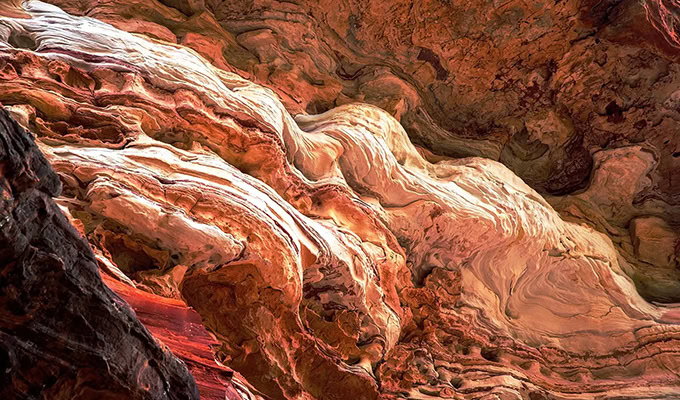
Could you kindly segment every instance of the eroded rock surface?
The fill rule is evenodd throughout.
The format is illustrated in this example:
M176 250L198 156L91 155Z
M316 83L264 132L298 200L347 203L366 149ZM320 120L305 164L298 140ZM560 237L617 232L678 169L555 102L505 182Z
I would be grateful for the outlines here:
M229 368L215 362L212 348L220 344L203 326L200 315L190 308L181 300L160 296L112 278L105 274L103 278L104 282L132 307L140 321L147 327L154 337L162 341L172 352L176 356L185 361L190 372L195 379L198 387L201 399L238 400L261 400L263 397L256 395L257 391L244 380L240 375Z
M103 270L125 285L192 306L219 344L214 348L216 361L240 373L261 397L279 399L476 398L528 399L675 398L679 392L680 342L678 212L677 108L672 104L678 90L673 7L665 2L524 2L342 2L98 1L51 1L65 10L35 0L0 8L0 101L34 134L65 187L58 203L93 248Z
M680 142L676 133L679 116L678 22L679 8L674 2L665 0L560 1L546 6L545 1L401 1L365 0L275 2L266 0L251 1L135 0L121 5L119 1L49 0L75 15L86 15L110 23L121 29L194 49L215 66L275 90L288 112L317 114L341 105L356 102L375 104L399 120L413 142L441 156L480 156L500 161L541 194L561 197L588 189L601 154L631 145L653 155L647 166L648 185L634 195L636 214L662 216L676 229L680 224L680 181L676 172L680 167ZM637 276L650 276L647 265L631 257L628 261ZM657 276L651 280L663 286L680 277L675 270L666 277ZM635 280L647 300L672 301L644 290L641 279ZM582 204L587 210L579 210L577 219L597 211L599 204ZM625 232L631 219L606 222ZM560 201L551 203L560 213L571 214ZM633 205L622 200L616 206L625 207ZM616 237L616 246L626 239ZM597 227L599 221L586 220Z
M185 365L158 343L138 320L127 304L105 286L100 277L96 261L90 248L61 212L53 200L61 190L59 179L40 152L31 137L11 119L5 110L0 110L0 235L0 396L5 399L64 399L87 398L110 399L199 399L196 385Z

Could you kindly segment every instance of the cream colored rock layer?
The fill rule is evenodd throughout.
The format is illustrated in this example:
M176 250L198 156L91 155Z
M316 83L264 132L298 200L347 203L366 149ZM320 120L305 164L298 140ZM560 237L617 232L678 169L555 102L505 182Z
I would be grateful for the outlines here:
M674 344L680 333L677 307L656 308L643 300L624 271L626 264L607 237L588 227L563 221L545 200L501 164L478 157L432 163L423 158L395 119L376 107L359 104L346 105L315 116L291 116L272 91L213 67L191 50L129 34L92 19L72 16L36 0L22 5L31 19L0 18L1 52L12 53L11 37L28 37L35 46L35 57L61 61L85 71L110 70L127 74L117 95L150 93L148 85L174 94L186 92L186 103L128 104L97 109L117 119L133 133L124 148L104 148L86 141L71 145L45 139L42 148L57 170L81 194L62 204L123 226L130 237L139 237L176 257L175 264L189 268L179 284L181 295L204 316L207 325L223 343L224 362L242 371L252 384L274 397L304 398L326 396L314 370L334 371L330 379L353 375L372 383L375 365L389 358L412 317L400 294L405 290L431 285L430 275L438 270L459 272L461 292L454 308L438 311L465 322L481 333L513 339L523 348L554 349L581 357L608 357L624 348L615 373L603 373L599 380L612 380L611 394L658 397L672 393L678 376L655 366L647 378L644 370L628 371L624 358L642 358L645 343L661 336ZM143 107L192 109L194 96L216 115L227 115L275 138L280 144L289 168L270 181L254 170L260 181L229 164L219 148L229 142L197 131L211 146L182 150L153 138L164 123ZM329 186L349 193L352 206L341 207L329 199L317 214L291 200L284 190L298 179L310 192ZM488 392L505 391L519 397L526 387L534 387L529 374L504 364ZM672 371L680 365L678 352L664 349L654 361ZM390 231L385 235L356 214L364 208ZM472 398L480 394L464 390L482 385L473 378L455 395ZM575 394L563 383L561 397L596 398L597 394ZM36 119L31 110L15 106L14 111L25 121ZM78 100L65 96L58 101L64 108L77 106ZM573 386L588 392L591 382L575 382ZM260 381L266 370L274 384ZM400 279L409 269L412 280ZM483 368L491 370L502 357Z

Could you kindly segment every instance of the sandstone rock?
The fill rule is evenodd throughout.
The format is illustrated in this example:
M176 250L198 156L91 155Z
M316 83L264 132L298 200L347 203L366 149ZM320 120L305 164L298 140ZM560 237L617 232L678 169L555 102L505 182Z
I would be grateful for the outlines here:
M219 343L205 330L199 315L180 300L166 298L146 292L131 285L117 281L103 275L104 282L127 302L134 309L137 316L142 323L177 356L184 360L190 372L196 380L201 399L213 400L258 400L263 399L239 374L224 366L215 363L212 347Z
M668 44L673 38L668 3L568 1L547 5L542 2L405 2L131 1L51 1L62 9L35 0L0 9L0 99L33 133L65 186L59 202L91 245L103 269L120 281L111 285L140 301L139 310L193 308L214 338L214 359L248 380L239 396L298 399L395 398L622 399L671 398L677 394L680 332L676 270L651 265L673 250L668 238L653 259L647 246L650 230L671 238L678 220L677 93L678 67ZM175 342L206 391L232 396L235 379L216 384L205 348L196 353ZM146 321L161 338L198 320L193 314L164 323L151 316ZM650 39L641 45L626 28L636 20L635 32ZM207 342L205 330L197 329L197 338Z
M163 4L142 0L133 2L49 0L70 12L95 17L131 32L143 32L135 27L140 24L159 27L145 34L156 38L166 29L220 68L275 90L289 112L317 114L343 104L362 102L377 105L397 118L413 142L442 157L482 156L500 161L541 194L560 197L585 191L600 167L595 160L600 152L641 145L655 157L646 188L638 193L634 203L639 215L662 213L671 225L680 224L680 145L677 134L678 107L677 6L666 0L628 1L564 1L548 6L539 1L528 2L410 1L300 1L296 2L242 1L176 1ZM625 232L631 220L606 222ZM552 204L562 213L570 213L557 202ZM623 200L613 207L628 207Z
M675 256L677 243L680 239L680 236L667 225L661 218L655 217L644 217L631 220L630 230L633 243L637 257L643 261L657 266L666 267L676 267L678 262Z
M83 398L116 399L198 399L196 385L186 366L153 338L124 301L106 287L100 277L94 256L88 245L69 224L52 200L61 190L59 179L40 152L30 136L11 119L5 110L0 110L0 196L1 200L0 265L0 397L7 399L60 399Z

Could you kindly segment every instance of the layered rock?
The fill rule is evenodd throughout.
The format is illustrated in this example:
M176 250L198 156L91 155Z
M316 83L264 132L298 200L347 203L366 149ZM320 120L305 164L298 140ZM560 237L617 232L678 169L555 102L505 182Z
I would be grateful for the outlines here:
M153 335L170 349L174 355L182 359L186 363L190 373L195 378L201 399L238 400L258 400L262 399L254 388L242 377L231 369L215 362L213 348L220 344L204 327L200 316L193 310L187 307L183 301L156 295L124 282L115 279L104 273L103 278L104 282L131 306L139 319L149 330Z
M97 18L121 29L193 48L216 66L275 90L289 112L316 114L346 103L365 102L379 106L399 120L413 141L440 156L481 156L502 162L542 195L561 196L584 190L589 185L599 157L619 148L639 146L639 151L655 155L647 166L650 183L634 196L636 214L660 216L676 228L680 223L678 169L680 165L680 144L677 137L678 58L677 5L667 0L561 1L547 6L543 1L470 2L466 1L297 1L293 2L239 1L138 0L134 2L50 0L71 13ZM680 278L677 269L662 277L634 258L628 258L637 285L648 300L676 302L679 294L657 293L644 289L650 285L670 286ZM626 232L630 220L606 221L619 232ZM599 203L578 211L577 219L597 211ZM558 201L551 204L565 214L574 215ZM617 233L614 239L616 246L631 239ZM630 207L627 201L617 201L617 207ZM598 221L587 220L605 234Z
M85 398L114 399L199 399L196 385L186 366L156 341L138 320L127 304L105 286L99 274L96 260L90 248L61 212L52 198L60 194L61 186L58 178L28 134L11 119L5 110L0 110L0 196L1 200L0 247L0 397L7 399L62 399Z
M552 7L509 3L477 6L436 2L311 4L198 1L139 2L60 2L67 12L37 1L3 7L0 22L0 101L33 133L66 187L58 203L92 246L103 269L124 284L192 307L219 342L214 354L219 363L237 370L263 397L276 398L671 398L678 394L678 307L645 301L677 302L677 173L673 148L675 63L672 31L657 29L672 20L667 3L561 2ZM644 44L631 38L627 20L643 15L649 23L634 25Z

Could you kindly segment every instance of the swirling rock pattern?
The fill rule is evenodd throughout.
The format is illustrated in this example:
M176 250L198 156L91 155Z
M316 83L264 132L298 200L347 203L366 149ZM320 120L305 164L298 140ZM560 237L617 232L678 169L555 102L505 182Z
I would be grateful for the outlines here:
M0 8L0 101L32 133L65 186L58 204L92 246L102 269L128 287L192 307L219 344L214 347L216 361L240 373L248 382L230 395L279 399L476 398L525 399L673 398L679 396L680 330L678 253L678 161L674 98L678 88L673 7L665 2L561 2L546 8L543 3L373 2L132 1L54 1L61 8L41 2L9 3Z
M0 228L0 369L0 397L7 399L60 399L83 398L116 399L199 399L197 388L185 365L157 343L146 328L139 322L127 304L105 286L99 275L96 260L87 243L70 224L51 198L59 194L61 187L58 177L41 154L30 136L12 120L6 110L0 110Z
M275 91L289 112L317 114L341 105L356 102L375 104L399 120L413 142L441 156L480 156L500 161L542 195L557 196L576 194L588 188L599 165L595 159L620 147L639 146L639 152L651 153L646 179L650 182L634 195L634 214L627 219L606 220L616 230L614 242L625 253L630 253L628 227L633 218L646 214L663 218L676 228L680 223L680 183L676 172L680 167L680 143L676 134L678 115L678 5L665 0L560 1L547 6L544 1L402 1L362 0L277 2L265 0L227 1L213 0L119 1L49 0L73 14L90 16L131 32L192 48L219 69L236 73ZM680 278L677 263L661 269L629 256L633 279L647 300L677 303L678 289L656 291L654 287L672 287ZM600 204L582 204L575 218L599 212ZM572 214L569 203L549 200L560 213ZM609 235L599 222L589 217L586 221ZM627 197L615 203L615 207L631 207Z

